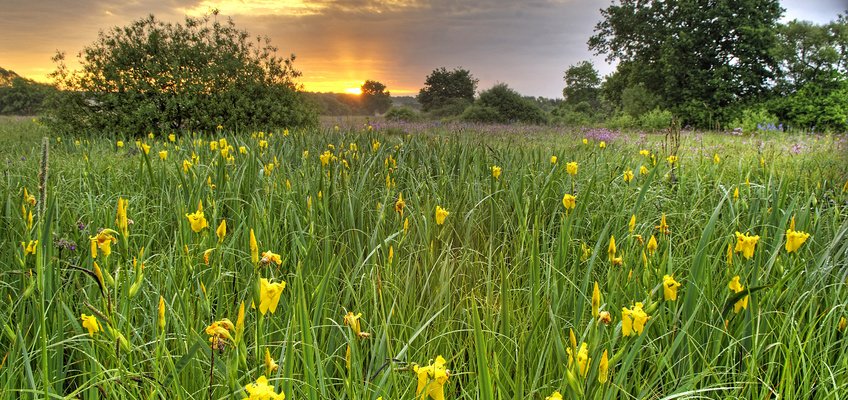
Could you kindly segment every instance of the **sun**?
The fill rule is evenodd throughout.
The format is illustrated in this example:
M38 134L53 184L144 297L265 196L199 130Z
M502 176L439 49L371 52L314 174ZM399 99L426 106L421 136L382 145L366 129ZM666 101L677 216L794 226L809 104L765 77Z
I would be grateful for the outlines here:
M345 91L346 94L361 95L362 93L362 92L361 88L357 87L355 88L346 88Z

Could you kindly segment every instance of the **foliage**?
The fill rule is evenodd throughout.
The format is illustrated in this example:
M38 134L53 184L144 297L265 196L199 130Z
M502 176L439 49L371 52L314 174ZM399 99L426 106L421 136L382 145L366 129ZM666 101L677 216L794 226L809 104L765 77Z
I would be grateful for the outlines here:
M480 118L493 116L492 111L496 113L496 119L490 122L510 123L517 122L533 124L542 124L547 122L547 115L533 102L523 97L517 92L509 87L505 84L496 84L495 86L481 93L479 98L475 104L481 108L472 112L468 117Z
M732 129L741 129L743 133L751 133L773 131L782 129L777 118L766 110L767 109L761 107L759 108L747 108L742 111L741 116L733 120L728 127Z
M320 115L333 116L356 115L369 115L369 112L363 108L363 104L359 95L344 93L329 93L303 92L302 95Z
M474 104L470 106L461 114L460 119L464 121L480 123L502 123L505 121L498 111L498 110L492 107L479 104Z
M770 108L781 120L786 122L790 127L810 131L831 131L844 132L848 131L848 78L836 78L833 83L821 84L814 82L809 82L787 96L774 99L770 104Z
M567 107L563 106L555 110L551 114L551 123L555 125L559 125L577 127L589 125L593 122L591 116L586 113L578 111L571 107Z
M680 115L684 124L707 125L713 120L726 120L736 104L758 98L767 93L769 80L773 78L777 62L773 50L776 38L775 30L782 11L777 0L719 0L707 6L695 1L657 1L623 0L602 10L603 20L596 25L595 33L588 42L590 49L607 55L607 59L619 61L617 84L607 89L621 90L640 84L649 92L657 96L659 106Z
M392 105L392 101L390 97L390 92L385 90L386 86L380 82L368 80L361 86L361 100L365 109L372 115L376 113L381 114L386 112Z
M36 82L16 76L11 79L8 85L4 85L0 86L0 115L35 115L43 110L43 106L47 97L53 94L55 90L52 86Z
M463 98L448 98L432 108L427 112L428 116L436 118L449 118L461 115L467 108L473 104L473 101Z
M639 124L642 129L650 131L657 131L665 129L669 129L672 125L673 120L673 116L671 112L667 110L663 110L656 108L642 115L639 119Z
M417 98L422 107L425 112L448 107L454 110L457 109L456 104L460 104L455 100L464 100L468 103L473 102L478 80L467 70L459 68L449 71L443 67L434 70L426 77L424 87L420 90ZM461 110L457 113L451 115L457 115L463 111Z
M639 120L633 117L629 114L623 113L619 113L607 119L604 125L611 129L618 130L637 128L639 125Z
M778 92L784 94L801 88L808 83L823 85L834 83L838 86L838 77L843 76L848 72L848 17L840 15L837 20L820 26L807 21L794 20L778 27L778 38L776 48L781 73L777 88Z
M635 118L639 118L645 113L658 107L658 100L656 96L648 91L642 83L625 88L621 93L621 104L623 112Z
M599 75L593 64L589 61L581 61L575 65L571 65L565 72L564 78L566 85L563 91L563 95L567 104L575 105L584 102L596 107L599 105L600 79Z
M385 119L391 121L414 122L421 120L421 115L416 111L411 108L407 107L392 107L384 116Z
M45 120L55 129L66 132L87 131L140 133L191 130L213 131L218 125L260 129L309 125L316 122L315 114L302 99L294 79L300 75L293 67L294 57L280 58L268 39L254 41L246 31L238 30L230 19L223 23L209 17L199 19L187 17L183 24L164 23L151 15L123 27L116 27L100 34L96 41L82 50L79 55L81 70L69 71L62 53L56 55L57 69L53 76L64 91L54 101Z
M775 51L780 61L780 75L775 88L775 96L769 103L770 110L789 126L806 130L832 130L843 131L848 130L845 111L848 106L848 85L845 80L848 69L848 18L841 14L836 20L824 25L818 25L808 22L795 20L779 27L778 34L779 41Z

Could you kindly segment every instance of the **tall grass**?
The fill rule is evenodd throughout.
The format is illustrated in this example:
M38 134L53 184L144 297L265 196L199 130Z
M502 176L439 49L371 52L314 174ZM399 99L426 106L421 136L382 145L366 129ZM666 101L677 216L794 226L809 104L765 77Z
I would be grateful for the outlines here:
M621 135L601 149L593 138L582 144L582 135L529 134L521 137L432 129L413 135L362 127L267 133L226 132L140 139L152 149L146 155L132 138L107 139L99 137L51 138L45 199L33 205L24 198L24 188L38 200L41 127L21 121L0 133L5 164L3 230L0 234L0 314L3 332L0 342L0 398L83 398L178 399L247 397L244 387L263 375L288 398L415 399L419 371L443 355L450 375L444 386L445 398L542 399L559 390L567 398L837 398L848 389L847 342L838 323L847 313L848 199L844 136L754 138L685 134L672 168L663 136ZM118 236L110 257L91 258L90 239L102 228L116 229L117 198L128 199L129 236ZM205 329L225 317L236 323L241 305L245 307L243 339L228 341L223 351L212 349ZM260 314L259 278L287 282L275 313ZM641 302L650 317L642 334L622 336L622 308ZM761 236L751 260L726 252L737 231ZM796 253L785 252L785 233L793 217L796 229L812 234ZM280 253L282 264L251 261L250 230L254 231L260 251ZM592 286L597 280L601 291L601 310L612 314L607 325L592 316ZM663 300L662 276L671 275L682 284L677 301ZM195 234L186 218L201 202L209 227ZM364 338L355 335L343 318L348 311L359 314ZM601 384L598 369L604 349L610 356L609 381ZM103 329L90 336L79 315L95 315ZM612 265L606 251L612 235L623 265ZM737 274L747 290L735 297L727 283ZM577 207L566 212L561 201L565 192L577 196ZM165 303L165 328L160 330L157 315L160 295ZM652 234L659 240L657 252L641 256ZM226 138L230 160L209 144ZM38 239L37 253L26 255L20 243ZM443 225L435 223L436 205L450 212ZM749 294L748 308L735 314L732 304ZM584 370L577 352L584 341L589 352ZM671 234L661 234L656 227L665 213ZM269 371L264 363L266 348L279 368ZM227 234L220 242L214 229L226 220ZM579 162L577 176L567 174L565 163ZM402 214L394 210L400 192L406 203ZM636 172L632 183L622 179L626 168ZM497 180L490 172L494 164L504 171ZM801 142L806 150L796 155L791 144ZM327 150L332 158L323 166L319 157ZM640 149L650 150L657 162L639 154ZM627 225L633 214L637 219L632 233Z

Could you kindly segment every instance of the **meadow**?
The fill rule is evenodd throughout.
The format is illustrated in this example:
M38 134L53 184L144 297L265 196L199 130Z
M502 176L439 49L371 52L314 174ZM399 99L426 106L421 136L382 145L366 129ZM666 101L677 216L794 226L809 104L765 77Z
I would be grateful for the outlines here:
M213 133L134 137L57 137L31 120L6 118L0 125L4 207L0 237L0 399L243 399L426 399L841 398L848 390L848 309L848 139L845 135L769 133L750 135L692 131L653 133L539 127L331 122L315 129L241 133L224 127Z

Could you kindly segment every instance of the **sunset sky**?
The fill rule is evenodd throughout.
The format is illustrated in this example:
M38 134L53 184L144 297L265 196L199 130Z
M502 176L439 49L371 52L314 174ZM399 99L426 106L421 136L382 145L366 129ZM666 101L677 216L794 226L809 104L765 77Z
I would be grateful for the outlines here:
M237 26L255 35L266 35L285 53L296 53L295 67L304 73L300 80L306 90L339 92L358 87L366 78L381 81L395 95L414 95L423 84L425 76L436 67L465 67L480 79L479 90L503 81L525 95L562 97L563 72L568 66L586 59L593 60L603 75L615 69L587 50L586 42L600 18L599 9L610 5L610 0L472 0L468 1L366 0L335 1L327 0L248 1L244 0L140 0L121 2L94 0L0 0L0 66L29 78L44 81L53 68L50 58L58 50L65 51L72 62L80 49L94 40L99 30L122 25L151 13L160 19L178 22L186 15L199 16L216 7L221 13L220 18L232 17ZM785 19L802 19L824 24L848 8L848 0L784 0Z

